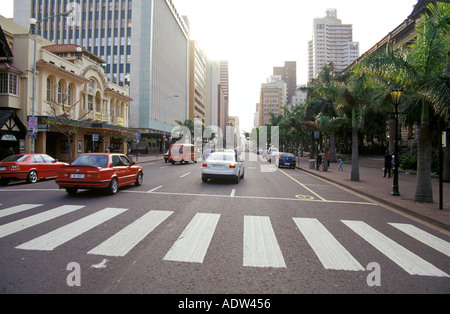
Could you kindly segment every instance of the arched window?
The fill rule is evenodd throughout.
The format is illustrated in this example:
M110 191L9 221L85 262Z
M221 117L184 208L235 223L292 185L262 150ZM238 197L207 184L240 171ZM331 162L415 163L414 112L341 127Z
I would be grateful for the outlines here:
M58 104L62 104L62 92L63 94L62 88L62 84L63 83L59 82L57 88L57 102Z
M67 105L70 106L72 105L72 101L73 89L72 85L69 85L68 89L67 90Z
M51 83L52 83L50 78L48 76L47 81L46 97L46 98L47 101L51 101Z

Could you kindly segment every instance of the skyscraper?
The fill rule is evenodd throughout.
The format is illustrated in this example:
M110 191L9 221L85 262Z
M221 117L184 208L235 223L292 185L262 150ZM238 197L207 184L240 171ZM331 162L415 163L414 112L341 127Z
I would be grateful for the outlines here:
M341 20L337 18L337 9L327 9L325 18L315 18L313 22L313 32L312 39L308 43L308 80L316 78L323 66L332 62L336 71L341 72L350 64L359 57L359 42L353 42L352 35L352 24L342 24Z
M291 99L295 94L297 88L296 71L296 61L285 61L285 63L284 67L274 67L273 70L273 75L280 75L282 80L286 83L286 92L287 96L286 103L290 103Z
M119 85L130 84L130 95L133 100L130 105L130 127L142 129L142 133L154 133L170 132L175 120L183 121L188 118L188 100L189 30L185 20L179 15L171 0L149 0L143 1L118 0L15 0L14 11L14 21L28 29L30 16L40 21L57 13L73 10L71 15L67 18L60 16L37 23L37 34L57 44L75 44L83 47L88 51L106 61L104 65L108 80Z

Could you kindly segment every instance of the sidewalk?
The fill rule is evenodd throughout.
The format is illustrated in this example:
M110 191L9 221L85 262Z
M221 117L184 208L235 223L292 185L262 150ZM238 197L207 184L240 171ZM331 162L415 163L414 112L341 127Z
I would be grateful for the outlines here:
M301 157L297 166L299 169L335 183L382 203L445 229L450 231L450 183L446 182L443 183L443 210L439 210L439 179L432 179L433 204L415 202L414 197L416 185L416 175L400 172L398 181L400 196L395 196L391 195L392 189L393 178L383 177L383 168L379 166L383 164L382 159L369 161L364 158L360 158L359 169L360 181L350 181L351 168L351 164L344 163L343 167L343 171L337 171L338 163L331 163L327 171L317 170L309 168L309 156L307 157Z
M433 224L437 226L450 231L450 183L446 182L443 183L443 210L439 210L439 183L438 179L432 179L433 199L434 202L430 204L414 202L414 197L416 185L416 175L399 172L399 188L400 196L395 196L391 195L392 189L393 177L389 178L383 177L382 160L361 158L359 165L360 181L350 181L351 168L351 164L344 163L342 172L337 172L338 163L331 163L327 171L309 169L309 156L307 157L301 157L297 168L301 170L312 174L340 185L344 187L357 192L376 201L384 204ZM163 161L163 154L153 155L140 154L137 158L133 154L133 159L137 164L142 163L156 161Z

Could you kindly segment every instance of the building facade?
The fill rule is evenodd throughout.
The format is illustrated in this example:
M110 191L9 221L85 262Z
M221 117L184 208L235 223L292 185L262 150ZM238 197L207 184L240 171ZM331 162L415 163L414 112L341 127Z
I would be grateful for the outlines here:
M206 125L206 88L207 76L206 71L207 61L207 57L204 51L199 47L197 42L191 39L190 44L190 51L189 58L190 56L189 77L189 119L193 121L197 119L196 121L201 121L202 125Z
M342 24L341 20L337 18L337 9L327 9L325 18L315 18L313 22L313 30L312 39L308 43L308 81L310 81L318 75L325 64L333 63L336 72L341 72L350 64L359 57L359 42L353 42L352 29L352 24Z
M55 45L41 37L36 37L36 66L35 85L33 81L34 35L7 19L0 17L2 27L12 39L14 58L5 62L16 71L20 71L20 79L11 81L16 83L16 88L1 95L0 110L13 110L15 115L28 130L26 137L22 132L16 142L10 142L17 152L27 152L46 153L62 161L72 161L79 153L111 151L127 153L128 141L132 141L136 136L136 131L129 130L129 107L131 99L128 85L121 86L108 81L107 76L102 66L103 60L77 45ZM0 76L4 73L12 74L11 70L4 70L0 66ZM33 127L30 117L36 117L37 125ZM34 142L29 136L36 132ZM4 150L5 143L0 143ZM33 84L35 92L33 101Z
M57 44L71 44L79 46L102 59L107 80L120 86L130 85L130 95L133 100L130 105L130 126L140 130L143 136L162 138L164 130L170 132L177 120L184 121L189 117L189 86L188 82L189 62L189 30L186 22L178 13L171 0L150 0L146 1L120 0L15 0L14 11L14 21L28 29L30 16L38 20L45 19L55 14L73 10L67 18L60 16L38 23L37 34ZM166 101L167 97L178 96Z
M261 84L260 98L259 121L259 125L263 126L270 122L271 114L278 115L282 114L282 109L286 104L285 100L286 98L286 84L283 80L279 79L272 79L270 82Z
M273 75L279 75L284 82L286 82L286 103L290 103L293 96L295 95L297 87L297 83L296 76L297 76L296 61L285 61L284 67L274 67L273 70Z

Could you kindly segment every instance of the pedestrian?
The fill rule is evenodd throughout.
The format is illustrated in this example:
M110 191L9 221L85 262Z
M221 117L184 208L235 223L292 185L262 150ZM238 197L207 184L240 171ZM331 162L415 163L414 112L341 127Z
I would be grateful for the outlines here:
M8 157L15 154L12 147L9 147L7 154L6 153L7 157Z
M320 149L317 155L317 166L316 170L319 170L321 166L322 162L322 152Z
M327 154L327 165L329 168L330 164L330 151L328 151Z
M343 171L343 162L341 157L339 155L338 160L339 162L338 171Z
M386 177L386 173L387 173L389 178L390 178L391 172L392 161L393 157L389 152L390 151L386 150L386 153L384 157L384 176L382 177Z

